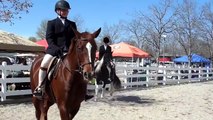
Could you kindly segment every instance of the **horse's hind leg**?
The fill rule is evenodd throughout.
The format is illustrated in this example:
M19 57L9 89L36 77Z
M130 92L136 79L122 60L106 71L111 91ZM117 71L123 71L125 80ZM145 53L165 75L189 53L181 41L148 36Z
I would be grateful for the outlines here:
M105 93L105 89L106 88L102 87L101 98L103 98Z
M111 82L111 77L112 71L110 66L108 64L106 67L108 71L108 76L109 74L108 79L109 81L109 78Z
M106 83L104 81L103 83L101 95L101 98L104 98L106 86Z
M115 90L113 86L113 83L111 81L110 86L110 96L113 96L114 90Z

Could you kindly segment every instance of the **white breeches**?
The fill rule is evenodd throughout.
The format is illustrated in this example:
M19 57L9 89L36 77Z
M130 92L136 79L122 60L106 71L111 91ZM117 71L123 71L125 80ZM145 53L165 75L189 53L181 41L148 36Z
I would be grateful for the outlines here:
M53 57L52 55L48 54L46 54L43 59L41 63L41 66L39 67L47 68L49 64Z
M38 86L42 86L41 85L47 74L47 71L40 68L47 68L50 62L53 57L52 55L48 54L46 54L43 59L40 66L39 73L38 79L39 78Z

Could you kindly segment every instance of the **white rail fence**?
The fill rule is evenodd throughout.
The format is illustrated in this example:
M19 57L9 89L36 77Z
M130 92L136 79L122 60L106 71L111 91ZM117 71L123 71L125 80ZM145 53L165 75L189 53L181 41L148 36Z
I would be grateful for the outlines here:
M21 76L21 77L17 75L21 70L22 74L24 71L29 71L31 66L27 65L17 64L11 65L7 65L6 62L3 62L1 66L0 64L0 70L1 74L0 83L1 84L0 89L1 89L0 91L1 101L5 101L7 96L11 96L24 95L32 94L31 90L29 89L17 90L14 88L12 88L12 85L17 84L22 85L22 83L29 83L30 81L29 77L24 77L24 75Z
M205 81L212 80L213 78L213 68L192 68L170 67L143 67L117 66L116 69L117 74L120 79L122 83L122 89L126 89L136 87L145 87L163 85L168 85L177 84L188 83ZM29 84L30 82L29 76L25 77L17 75L17 71L21 71L21 73L28 72L28 74L31 66L29 65L8 65L4 62L0 67L0 71L1 75L0 80L0 93L1 101L5 101L8 96L28 95L32 94L30 88ZM95 89L95 85L88 85L88 89L93 90ZM12 85L16 84L16 88ZM18 90L17 85L19 85L19 89ZM27 87L23 86L27 84Z
M116 67L117 71L117 74L122 82L122 85L124 89L135 87L141 87L145 86L146 87L160 85L172 85L186 83L199 82L204 81L213 80L213 68L194 68L186 67L188 68L178 67L133 67L127 66L125 67Z

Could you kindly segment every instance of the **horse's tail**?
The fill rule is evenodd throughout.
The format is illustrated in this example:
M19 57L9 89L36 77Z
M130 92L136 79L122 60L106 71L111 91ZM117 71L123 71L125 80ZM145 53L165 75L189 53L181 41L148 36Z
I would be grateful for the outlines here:
M112 82L113 83L113 87L116 89L120 89L121 87L121 82L117 75L115 74L114 73L114 78Z

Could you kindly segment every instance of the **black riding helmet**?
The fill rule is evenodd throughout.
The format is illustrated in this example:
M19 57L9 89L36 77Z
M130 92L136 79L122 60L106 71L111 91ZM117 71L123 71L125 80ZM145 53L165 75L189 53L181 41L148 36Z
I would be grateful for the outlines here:
M104 43L109 43L110 42L108 37L104 37L103 40Z
M69 3L67 1L63 0L59 0L55 5L55 11L59 9L71 9Z

